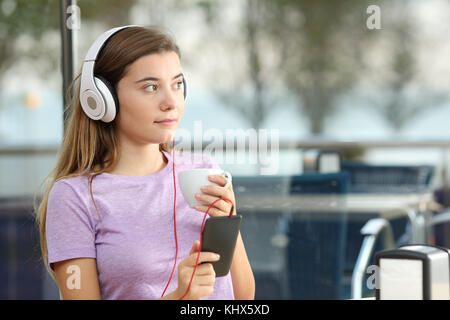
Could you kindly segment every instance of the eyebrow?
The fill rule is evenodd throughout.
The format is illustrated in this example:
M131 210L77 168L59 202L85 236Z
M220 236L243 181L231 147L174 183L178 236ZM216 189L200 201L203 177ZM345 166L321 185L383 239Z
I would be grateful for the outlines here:
M158 81L161 79L154 77L146 77L139 80L135 82L138 83L146 81ZM181 76L184 76L183 73L180 73L178 74L171 79L173 80Z

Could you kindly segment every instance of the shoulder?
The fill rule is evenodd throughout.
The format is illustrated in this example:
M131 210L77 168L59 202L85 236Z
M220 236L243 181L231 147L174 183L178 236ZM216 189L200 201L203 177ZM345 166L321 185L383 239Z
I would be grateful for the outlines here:
M79 192L81 188L82 188L88 185L88 178L89 177L80 175L78 176L73 176L61 178L55 181L52 187L52 192L62 192L60 191L69 192Z
M60 213L63 212L65 217L72 216L86 216L90 217L93 209L90 200L90 196L88 184L88 176L73 176L71 177L66 177L55 181L48 195L47 212L48 216L64 216Z
M86 199L89 194L88 176L79 175L81 176L75 176L67 177L59 179L54 182L49 194L49 200L59 200L63 199L67 201L76 201L84 204Z

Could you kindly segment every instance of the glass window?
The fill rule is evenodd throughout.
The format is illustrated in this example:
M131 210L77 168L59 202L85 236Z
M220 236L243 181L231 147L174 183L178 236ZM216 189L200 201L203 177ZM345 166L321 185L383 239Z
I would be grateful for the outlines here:
M158 1L152 0L89 0L67 1L45 0L1 0L0 5L0 209L1 244L8 253L8 272L0 275L0 298L53 297L55 291L49 282L33 282L35 278L24 278L15 259L23 246L28 255L37 238L21 240L23 220L30 226L30 198L53 167L64 130L64 82L61 65L72 64L74 76L79 75L87 49L101 33L113 27L130 24L163 26L173 34L181 51L181 61L188 88L185 110L176 136L177 149L208 153L223 169L232 173L238 211L244 216L242 232L257 283L257 298L281 299L306 298L344 299L352 296L352 275L364 240L359 231L371 218L386 218L391 224L396 244L426 240L423 231L413 218L425 219L430 212L428 205L435 204L433 193L439 191L442 206L448 206L448 150L450 108L449 81L450 68L447 18L450 7L449 1L323 0ZM74 49L62 55L62 36L70 30ZM386 230L382 232L371 253L383 249ZM374 294L369 288L364 288L363 295Z
M0 292L0 299L37 299L42 298L46 287L40 260L38 234L32 213L32 197L39 185L50 172L56 158L57 146L61 142L63 123L62 125L61 60L61 51L58 2L50 0L24 1L20 0L2 0L0 4L0 232L1 236L0 245L3 258L1 259Z

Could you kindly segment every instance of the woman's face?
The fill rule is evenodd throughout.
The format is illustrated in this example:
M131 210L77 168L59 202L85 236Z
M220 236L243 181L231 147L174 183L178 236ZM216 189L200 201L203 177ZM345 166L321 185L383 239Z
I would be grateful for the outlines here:
M117 91L120 106L120 110L116 119L116 124L120 135L128 140L138 144L159 143L169 142L174 135L184 110L184 102L181 65L178 55L174 52L163 52L144 56L129 65L124 77L118 82ZM167 119L176 119L172 122L163 124L156 122Z

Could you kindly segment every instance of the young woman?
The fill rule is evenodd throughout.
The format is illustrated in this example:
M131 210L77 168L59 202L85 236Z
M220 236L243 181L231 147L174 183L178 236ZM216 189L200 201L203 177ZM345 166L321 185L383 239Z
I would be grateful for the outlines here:
M175 172L195 168L220 168L210 157L191 154L170 152L168 142L173 138L184 110L184 84L179 49L169 34L158 28L132 26L114 33L99 51L95 62L94 75L109 82L111 90L115 92L118 111L113 121L107 122L91 120L83 111L80 101L79 75L74 81L78 89L71 105L71 112L56 166L46 179L46 187L42 200L36 209L39 223L43 260L57 283L63 299L254 299L254 279L241 236L239 234L230 271L227 276L216 278L211 262L221 258L210 252L200 252L197 268L193 274L199 248L200 229L207 206L191 209L181 195L174 199L173 154L175 154ZM221 176L210 176L210 181L219 185L211 185L201 192L198 200L210 204L222 197L235 203L233 187L225 188L225 178ZM207 214L211 216L228 215L231 205L225 201L217 201ZM175 265L174 213L175 207L178 244L177 269ZM176 193L182 195L178 183ZM171 122L160 122L167 119L175 119ZM173 278L166 288L173 270Z

